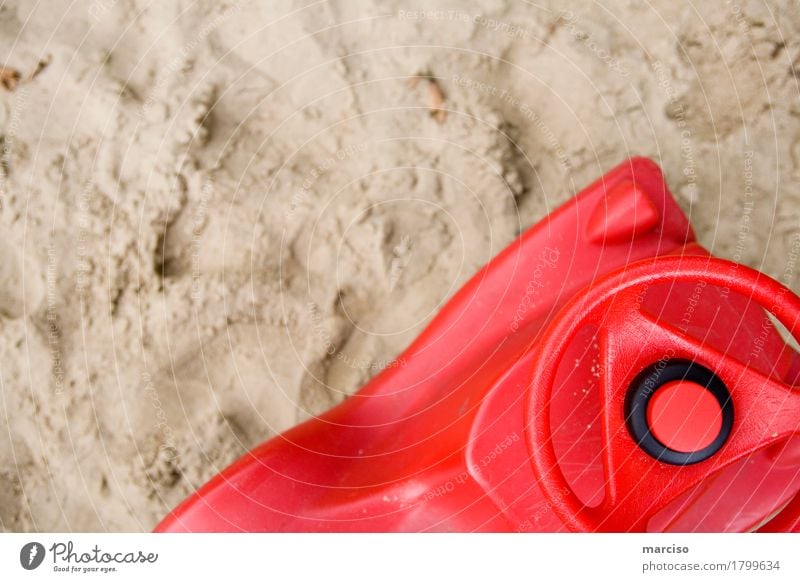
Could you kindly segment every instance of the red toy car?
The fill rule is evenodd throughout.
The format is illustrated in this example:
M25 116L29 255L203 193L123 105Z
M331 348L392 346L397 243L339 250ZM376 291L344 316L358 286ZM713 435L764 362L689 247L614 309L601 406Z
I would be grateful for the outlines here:
M264 443L224 471L178 507L158 526L157 531L676 531L800 531L800 356L790 345L799 334L800 299L782 285L745 266L713 257L697 243L690 225L670 193L657 166L646 158L627 160L521 236L480 271L451 300L402 356L405 365L387 368L341 405Z

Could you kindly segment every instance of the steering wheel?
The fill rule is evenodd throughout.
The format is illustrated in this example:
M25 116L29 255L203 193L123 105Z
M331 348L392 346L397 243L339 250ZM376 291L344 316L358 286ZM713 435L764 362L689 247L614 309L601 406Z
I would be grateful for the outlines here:
M644 532L651 517L711 474L762 448L800 432L800 391L649 315L641 308L642 296L648 287L662 283L704 281L707 285L726 288L747 298L776 317L796 340L800 338L800 299L784 286L754 270L719 258L699 256L666 256L638 262L602 279L570 301L549 325L537 345L527 403L526 438L535 476L553 510L572 531L623 531ZM577 499L560 468L553 443L550 410L556 375L563 353L585 325L597 326L600 355L600 392L604 499L593 507ZM694 401L692 418L669 419L670 402L688 396ZM653 406L661 406L666 413L660 427L654 425ZM786 509L800 512L796 502Z

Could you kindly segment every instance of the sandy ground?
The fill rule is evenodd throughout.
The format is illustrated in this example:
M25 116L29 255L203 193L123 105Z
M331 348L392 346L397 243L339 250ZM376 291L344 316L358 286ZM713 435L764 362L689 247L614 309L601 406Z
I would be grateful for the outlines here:
M701 3L620 1L509 3L497 1L403 5L383 1L324 3L96 0L88 2L13 0L0 3L0 148L0 221L0 530L148 530L175 504L246 449L345 398L392 360L471 274L523 230L629 154L654 156L705 244L719 254L758 267L800 291L794 264L800 244L800 9L794 1Z

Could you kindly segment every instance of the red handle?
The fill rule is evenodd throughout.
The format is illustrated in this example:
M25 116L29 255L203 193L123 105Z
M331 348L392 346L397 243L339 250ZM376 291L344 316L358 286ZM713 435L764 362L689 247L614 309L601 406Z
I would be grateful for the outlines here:
M646 531L648 520L676 498L707 477L756 450L800 432L800 393L680 330L654 318L641 310L641 295L651 285L681 281L701 281L739 293L771 313L798 339L800 300L785 287L754 270L721 259L699 256L668 256L636 263L599 281L585 293L574 298L545 331L537 348L527 407L527 439L534 471L544 492L555 511L572 531ZM707 458L678 455L668 463L664 457L644 450L641 440L634 439L626 413L626 399L630 398L629 385L654 363L680 361L693 362L697 368L711 370L731 391L730 397L737 420ZM604 500L596 507L588 507L574 496L560 467L553 444L550 413L556 371L564 350L586 324L598 326L601 357L601 414L605 483Z

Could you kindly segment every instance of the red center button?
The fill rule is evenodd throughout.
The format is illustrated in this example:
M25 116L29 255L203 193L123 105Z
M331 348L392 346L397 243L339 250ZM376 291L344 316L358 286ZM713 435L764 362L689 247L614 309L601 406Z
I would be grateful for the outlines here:
M658 389L650 399L647 408L647 422L653 436L665 446L675 451L687 453L701 450L712 444L721 431L723 419L721 407L716 397L702 385L686 380L676 380L665 384Z

